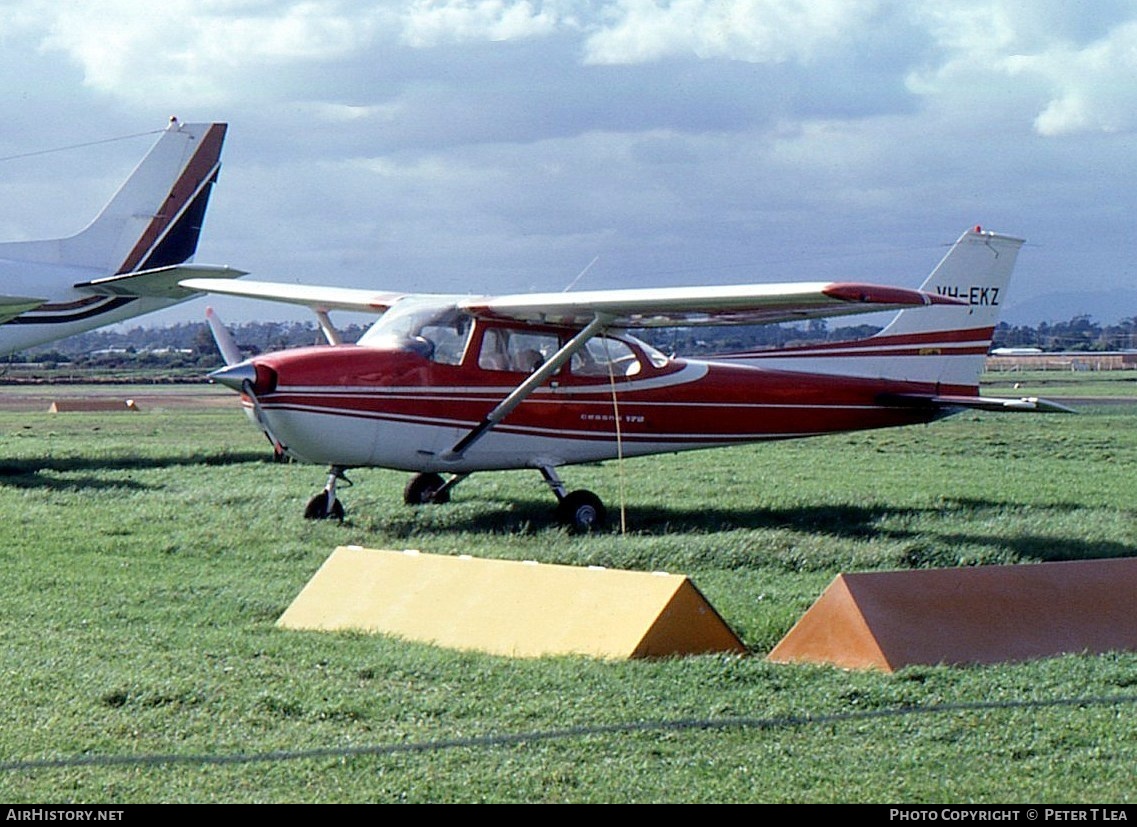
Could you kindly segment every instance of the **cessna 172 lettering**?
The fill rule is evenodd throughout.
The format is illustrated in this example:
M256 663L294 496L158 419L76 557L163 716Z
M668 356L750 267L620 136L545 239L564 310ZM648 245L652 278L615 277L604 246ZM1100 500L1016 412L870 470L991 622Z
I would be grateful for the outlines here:
M222 267L189 264L196 249L212 186L217 180L226 123L182 124L173 118L154 146L92 223L76 235L56 240L0 242L0 353L7 354L158 310L199 295L177 283L191 276L221 279L243 275L243 271Z
M188 288L306 305L315 310L330 344L260 355L243 361L214 316L215 334L229 364L210 377L240 392L248 413L279 449L300 460L329 465L326 487L307 506L307 518L344 517L335 484L352 467L381 467L415 472L404 493L407 504L446 503L456 485L475 471L529 468L539 470L557 497L559 519L574 530L598 529L607 518L604 503L589 490L567 491L556 469L576 463L929 422L964 409L1068 410L1045 400L980 398L978 380L1021 240L976 228L964 233L918 290L859 283L796 283L479 296L421 295L246 281L183 281ZM630 330L676 326L771 323L886 310L899 311L879 334L855 341L689 360L665 355L630 334ZM336 310L372 311L383 314L356 344L341 344L327 313Z

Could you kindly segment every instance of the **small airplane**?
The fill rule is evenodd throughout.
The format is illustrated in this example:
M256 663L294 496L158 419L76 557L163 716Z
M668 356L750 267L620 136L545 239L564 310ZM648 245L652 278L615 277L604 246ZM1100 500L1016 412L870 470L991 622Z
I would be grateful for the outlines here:
M918 290L862 283L820 282L610 290L489 296L425 295L251 281L183 281L189 289L302 304L314 310L329 343L243 359L214 314L207 314L228 364L209 377L240 392L246 411L279 450L299 460L328 465L327 485L308 504L305 517L344 519L335 484L352 467L380 467L414 472L403 494L408 504L445 503L456 485L474 472L526 468L539 470L557 498L557 518L574 532L599 529L606 520L606 507L592 491L568 491L556 470L563 466L629 457L930 422L968 408L996 410L1069 411L1062 406L1036 398L1006 399L979 396L979 377L1021 240L976 228L964 233ZM894 309L898 312L878 334L856 341L688 359L665 355L628 331L664 327L785 322ZM370 311L382 314L356 344L343 344L328 315L335 310Z
M189 276L228 280L245 274L231 267L190 264L197 246L211 190L218 177L221 151L227 128L225 123L182 124L174 117L142 161L92 223L76 235L59 239L0 242L0 355L12 353L174 305L200 294L178 284Z

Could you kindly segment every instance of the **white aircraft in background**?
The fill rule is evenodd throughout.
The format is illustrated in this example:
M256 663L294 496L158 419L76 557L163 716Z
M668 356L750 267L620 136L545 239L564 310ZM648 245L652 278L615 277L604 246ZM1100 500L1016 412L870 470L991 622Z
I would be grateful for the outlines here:
M208 316L227 364L210 377L241 393L247 412L280 451L301 460L328 465L327 484L308 504L305 517L343 519L335 485L349 467L381 467L414 472L403 498L410 504L446 503L454 486L476 471L538 469L557 497L557 517L575 531L602 527L607 509L592 491L567 491L557 472L560 466L769 440L926 423L965 409L1058 411L1069 409L1037 398L1005 399L980 396L979 377L1021 240L976 228L964 233L919 290L862 283L823 282L619 290L496 296L443 296L251 281L188 280L191 289L302 304L315 310L330 344L242 358L214 314ZM879 334L856 341L692 359L666 356L629 334L629 330L678 326L771 323L885 310L899 311ZM381 317L356 344L342 344L327 316L330 310L372 311Z
M161 137L94 221L76 235L60 239L0 242L0 356L168 307L200 294L178 284L188 277L235 278L245 273L229 267L190 264L197 246L212 186L217 181L226 123L183 124L172 118Z

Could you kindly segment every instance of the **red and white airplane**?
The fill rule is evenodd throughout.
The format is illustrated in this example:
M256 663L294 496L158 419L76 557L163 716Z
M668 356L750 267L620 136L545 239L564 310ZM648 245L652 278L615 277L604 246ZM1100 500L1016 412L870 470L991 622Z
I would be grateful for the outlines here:
M219 173L221 152L227 128L226 123L182 123L172 118L156 143L101 212L83 231L60 239L0 242L0 354L4 355L175 305L199 294L177 283L191 276L227 279L245 274L231 267L190 264L196 251L210 195Z
M327 485L308 505L305 517L343 519L335 485L350 467L381 467L415 472L404 493L407 504L446 503L456 485L476 470L538 469L558 497L558 518L574 530L597 529L607 517L601 500L588 490L567 491L556 470L562 466L644 455L928 422L965 409L1068 410L1041 400L979 397L979 378L1021 240L976 228L963 234L919 290L859 283L793 283L479 296L422 295L244 281L190 280L181 283L191 289L303 304L315 310L330 344L261 355L244 361L213 316L214 329L229 364L210 377L242 393L245 408L275 444L293 458L329 466ZM876 335L858 341L690 359L665 355L627 332L644 328L781 322L898 309L890 323ZM383 314L356 344L341 344L327 313L335 310L372 311Z

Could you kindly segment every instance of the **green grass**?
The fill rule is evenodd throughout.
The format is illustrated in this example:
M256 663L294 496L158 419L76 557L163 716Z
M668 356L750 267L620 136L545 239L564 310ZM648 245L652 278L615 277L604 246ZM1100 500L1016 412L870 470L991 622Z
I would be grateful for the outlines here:
M376 470L353 471L345 524L305 522L302 506L323 483L323 468L268 462L268 445L236 409L104 414L0 413L0 560L4 573L0 657L6 701L0 711L0 799L9 802L653 802L1132 803L1132 770L1137 758L1137 654L1077 655L983 667L920 666L890 674L766 663L764 656L840 572L1134 556L1137 552L1131 473L1137 462L1137 406L1083 406L1080 416L965 414L924 427L848 435L564 469L567 484L599 492L618 527L600 536L569 536L551 521L552 499L536 472L486 473L462 483L448 506L411 509L400 501L406 475ZM574 657L519 660L453 651L378 636L285 631L275 621L335 547L344 544L688 574L753 653L647 661L605 661ZM628 533L618 533L622 475Z
M1116 398L1137 396L1137 371L1131 370L1111 371L1009 371L989 372L984 375L981 381L985 395L1040 395L1057 397L1109 397Z

